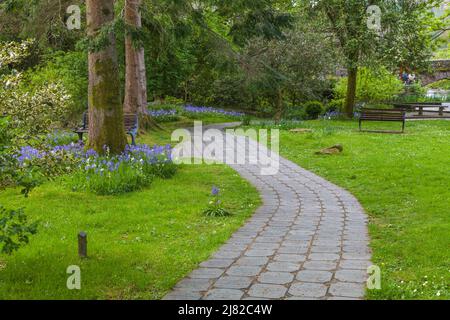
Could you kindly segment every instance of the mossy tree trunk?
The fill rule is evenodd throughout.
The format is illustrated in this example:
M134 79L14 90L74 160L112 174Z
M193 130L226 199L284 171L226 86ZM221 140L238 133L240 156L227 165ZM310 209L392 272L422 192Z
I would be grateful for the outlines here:
M123 110L120 92L119 70L115 45L115 37L113 33L108 34L109 43L105 46L89 53L89 138L88 147L93 149L100 153L104 153L104 146L108 147L111 153L116 154L121 153L125 148L127 142L123 120ZM87 30L89 38L95 37L103 27L114 20L114 0L86 0L87 18Z

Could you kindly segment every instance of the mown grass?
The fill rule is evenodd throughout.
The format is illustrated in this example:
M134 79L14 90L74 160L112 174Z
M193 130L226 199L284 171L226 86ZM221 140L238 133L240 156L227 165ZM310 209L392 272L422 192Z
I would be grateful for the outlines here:
M283 156L349 190L358 198L370 216L371 246L373 250L373 263L381 267L382 274L382 289L378 291L368 291L368 299L450 299L450 121L430 121L408 122L406 134L402 135L357 132L357 122L331 121L313 121L299 124L299 128L312 128L312 133L292 133L287 130L281 130L280 152ZM341 143L344 147L344 152L336 156L317 156L315 151ZM399 123L392 124L364 124L372 129L398 129Z
M155 180L150 188L141 191L118 196L98 196L84 192L73 192L61 183L49 183L34 190L28 199L24 199L18 189L9 189L0 193L0 204L12 208L23 207L31 220L40 220L39 234L32 237L30 243L11 256L0 255L0 299L159 299L182 278L206 259L239 228L260 204L258 192L232 170L224 166L184 166L174 178L169 180ZM234 215L224 218L206 218L201 214L209 202L212 185L220 187L224 206ZM69 265L81 266L81 290L67 290L66 283L68 276L66 270ZM80 260L77 254L77 233L85 230L88 234L88 259Z
M151 131L151 134L140 135L137 139L138 143L144 143L150 145L159 145L174 144L171 140L171 136L173 131L180 128L192 128L195 121L201 121L203 125L207 125L214 124L232 122L238 122L241 120L239 118L227 116L219 114L211 114L200 114L194 115L190 117L182 117L177 121L159 123L160 128L156 128Z

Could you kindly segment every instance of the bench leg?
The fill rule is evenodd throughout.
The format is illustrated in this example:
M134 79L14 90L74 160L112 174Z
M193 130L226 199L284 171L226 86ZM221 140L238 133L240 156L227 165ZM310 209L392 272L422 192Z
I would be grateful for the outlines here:
M402 127L402 132L403 134L405 130L405 126L406 122L407 121L403 120Z
M130 134L132 133L129 134L132 140L132 145L135 146L136 146L136 143L134 134Z
M79 141L83 141L83 133L81 132L79 132L77 133L79 137Z
M439 116L443 116L444 115L443 111L444 113L444 107L440 107L439 110Z
M360 118L359 123L359 131L362 131L362 121Z

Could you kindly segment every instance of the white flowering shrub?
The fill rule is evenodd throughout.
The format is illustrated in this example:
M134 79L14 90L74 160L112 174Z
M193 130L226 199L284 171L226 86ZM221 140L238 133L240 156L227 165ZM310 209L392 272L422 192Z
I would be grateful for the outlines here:
M27 139L47 133L52 130L60 124L68 110L71 98L62 84L57 82L44 84L32 90L28 89L22 78L22 74L13 68L29 55L29 49L33 42L31 39L20 43L14 42L0 43L0 115L5 115L9 117L12 127L20 130L23 138Z

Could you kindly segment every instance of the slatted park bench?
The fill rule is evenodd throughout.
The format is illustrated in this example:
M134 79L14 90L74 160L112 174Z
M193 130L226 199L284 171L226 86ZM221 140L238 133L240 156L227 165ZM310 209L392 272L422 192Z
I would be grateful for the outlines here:
M378 121L382 122L386 121L393 122L402 122L402 129L401 134L404 133L406 120L406 111L401 109L375 109L363 108L361 111L361 115L359 121L359 128L362 132L362 121ZM373 131L365 130L363 131L370 132L393 133L399 133L401 132L395 131L379 131L381 130Z
M124 125L126 133L131 137L132 141L132 145L136 145L136 137L138 133L139 125L138 115L136 114L124 114ZM89 119L88 112L83 113L83 121L81 126L75 130L73 131L78 134L80 141L83 139L83 134L89 132Z

